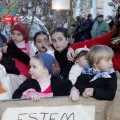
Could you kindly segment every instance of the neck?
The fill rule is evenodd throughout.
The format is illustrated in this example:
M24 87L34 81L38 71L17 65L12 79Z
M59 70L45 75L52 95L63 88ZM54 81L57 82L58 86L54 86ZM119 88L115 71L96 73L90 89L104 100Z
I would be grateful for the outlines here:
M23 41L15 43L17 46L18 47L20 48L25 47L25 41Z
M50 74L47 75L36 80L39 82L45 82L49 80L50 80L51 76Z
M97 67L93 67L93 70L101 72L101 70Z
M51 75L47 72L48 73L43 74L40 79L43 79L50 76Z

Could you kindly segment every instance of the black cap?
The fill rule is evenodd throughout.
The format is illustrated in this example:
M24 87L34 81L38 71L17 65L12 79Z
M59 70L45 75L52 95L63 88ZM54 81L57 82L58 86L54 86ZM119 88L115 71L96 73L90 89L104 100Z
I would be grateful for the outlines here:
M104 17L102 16L104 15L100 14L96 17Z

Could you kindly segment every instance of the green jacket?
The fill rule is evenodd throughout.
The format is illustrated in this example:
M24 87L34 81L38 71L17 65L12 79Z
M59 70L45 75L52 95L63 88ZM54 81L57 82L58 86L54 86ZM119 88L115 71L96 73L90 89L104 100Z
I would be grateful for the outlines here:
M96 21L93 26L91 32L92 38L95 38L104 34L105 34L110 31L110 29L109 25L105 22L104 21L99 23L100 22Z

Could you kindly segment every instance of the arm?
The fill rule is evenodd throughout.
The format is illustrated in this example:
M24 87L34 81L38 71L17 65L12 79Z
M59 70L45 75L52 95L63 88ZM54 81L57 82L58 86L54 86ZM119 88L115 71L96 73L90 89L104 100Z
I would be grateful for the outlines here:
M7 45L8 47L7 52L11 57L12 58L16 58L20 61L26 65L30 64L29 63L30 57L25 53L17 47L13 41L10 41ZM24 58L24 59L23 60L23 58Z
M8 54L4 53L3 52L3 57L1 61L1 63L5 68L7 73L12 74L20 75L18 74L20 74L19 70L15 67L15 63L13 59L12 61L12 59Z
M85 90L85 88L89 88L90 86L89 85L89 81L90 77L87 81L87 76L82 74L77 78L76 84L75 82L75 86L79 91L81 96Z
M19 88L15 90L15 93L14 91L12 98L14 99L23 97L22 96L23 92L31 88L35 89L36 91L40 91L41 90L39 85L37 81L33 79L27 79L18 87Z
M111 43L111 36L113 32L112 29L111 31L99 37L84 41L85 42L80 42L70 45L70 46L67 53L68 60L73 61L74 59L75 54L74 51L79 48L84 47L85 47L85 46L89 48L95 45L100 45L98 44L109 46Z
M94 89L93 96L95 99L102 100L113 100L114 98L117 87L117 78L115 73L114 72L111 76L113 77L109 79L108 78L108 83L107 84L104 88L100 88L96 87Z
M71 94L70 93L71 87L72 89L72 84L70 80L66 79L62 78L64 77L60 77L57 79L52 77L51 80L51 85L54 97L55 96L63 96Z
M78 48L86 46L89 48L93 46L94 45L98 45L99 44L103 45L107 45L107 46L111 44L111 36L113 32L114 31L111 31L106 34L99 37L93 39L87 40L83 42L76 43L69 46L74 50L76 50Z

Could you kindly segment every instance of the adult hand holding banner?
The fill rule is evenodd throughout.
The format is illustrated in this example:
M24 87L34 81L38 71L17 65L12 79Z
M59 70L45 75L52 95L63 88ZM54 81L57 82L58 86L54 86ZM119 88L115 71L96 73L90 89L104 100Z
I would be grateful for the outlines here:
M41 107L43 106L35 107L27 107L11 108L7 108L3 114L2 116L2 120L95 120L95 106L86 106L78 105L75 105L71 106L65 106L49 107Z

